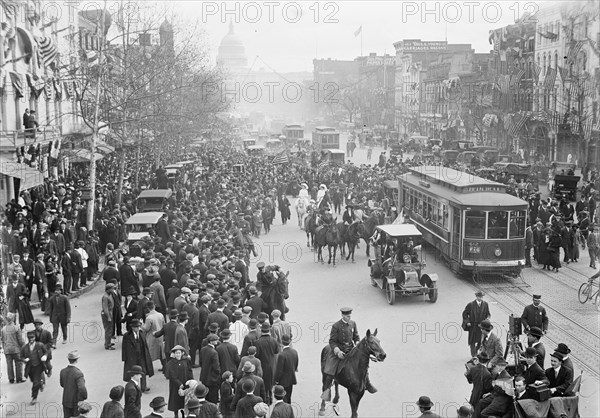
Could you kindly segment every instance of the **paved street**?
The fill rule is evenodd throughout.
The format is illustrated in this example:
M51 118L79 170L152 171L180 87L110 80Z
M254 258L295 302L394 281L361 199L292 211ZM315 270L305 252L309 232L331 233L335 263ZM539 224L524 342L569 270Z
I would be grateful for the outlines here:
M297 229L295 216L285 227L277 221L271 233L259 239L260 255L254 262L263 261L268 264L277 264L290 271L289 321L294 325L294 345L300 354L299 382L294 391L293 401L298 417L317 417L320 392L320 351L328 339L330 323L339 319L339 307L354 306L353 318L357 323L362 337L368 329L377 329L382 345L388 356L384 363L371 363L370 376L379 391L376 395L366 394L359 408L360 417L418 416L415 401L421 395L428 394L436 404L435 409L444 416L453 416L456 408L469 397L470 387L463 375L465 361L469 359L466 337L460 327L462 308L472 298L474 287L471 282L459 279L436 260L432 253L427 254L427 271L439 273L440 279L439 301L433 305L422 297L397 299L395 306L388 305L382 291L370 285L363 242L354 263L338 260L337 268L314 262L314 254L306 246L305 233ZM116 351L104 351L102 344L102 328L99 316L102 285L72 302L74 310L68 346L59 345L54 352L54 375L49 379L37 405L29 406L31 384L9 385L6 376L2 376L3 416L22 417L60 417L62 391L58 384L59 370L67 365L66 354L77 347L81 354L80 366L85 374L90 400L96 407L90 416L98 416L102 404L107 400L110 387L121 383L122 366L119 340ZM584 277L577 272L585 270L586 261L583 257L578 266L562 269L558 281L536 269L525 271L525 280L532 285L525 292L541 291L547 304L551 323L546 346L549 351L558 342L569 342L577 369L581 369L580 359L588 362L595 367L591 353L579 352L584 343L598 349L598 314L593 304L579 305L574 285ZM529 298L517 291L513 298L498 290L488 298L496 330L504 341L509 311L518 314ZM599 417L598 399L599 389L597 376L592 376L586 369L580 405L582 417ZM168 394L167 382L160 373L149 380L151 389L143 398L143 413L150 413L148 402L155 396ZM340 404L341 416L349 416L348 396L343 389ZM570 315L571 319L582 322L590 333L559 316L558 312ZM569 341L572 336L578 337L582 342ZM328 416L334 416L332 408L327 409ZM254 263L250 274L255 275Z

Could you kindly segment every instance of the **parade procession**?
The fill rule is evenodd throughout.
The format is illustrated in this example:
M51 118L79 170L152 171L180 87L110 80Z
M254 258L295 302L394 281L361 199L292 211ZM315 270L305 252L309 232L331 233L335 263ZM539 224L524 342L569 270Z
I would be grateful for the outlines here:
M310 417L425 418L600 418L600 111L600 8L595 0L494 2L412 1L382 2L95 1L0 0L0 337L0 418L306 418Z

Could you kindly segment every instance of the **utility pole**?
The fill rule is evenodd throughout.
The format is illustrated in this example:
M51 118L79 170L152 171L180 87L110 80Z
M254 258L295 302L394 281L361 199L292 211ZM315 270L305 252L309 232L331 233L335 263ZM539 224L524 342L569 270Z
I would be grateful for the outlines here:
M98 52L97 79L95 97L92 140L89 177L90 189L90 198L87 209L87 227L88 231L93 230L94 220L95 196L96 184L96 162L95 157L98 138L100 98L102 77L104 72L103 56L105 37L105 28L106 0L105 0L99 23L100 27L98 33Z

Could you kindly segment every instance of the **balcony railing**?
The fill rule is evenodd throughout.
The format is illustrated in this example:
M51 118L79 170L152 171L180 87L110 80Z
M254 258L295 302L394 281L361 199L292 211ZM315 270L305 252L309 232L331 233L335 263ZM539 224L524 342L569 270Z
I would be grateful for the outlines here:
M60 130L56 127L39 127L34 135L29 131L27 131L23 129L10 131L0 131L0 148L14 148L50 142L56 140L60 135Z

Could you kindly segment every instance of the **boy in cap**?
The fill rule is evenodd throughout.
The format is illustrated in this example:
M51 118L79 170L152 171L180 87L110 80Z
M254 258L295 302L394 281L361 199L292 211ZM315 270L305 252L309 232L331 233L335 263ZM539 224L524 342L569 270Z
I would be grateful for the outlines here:
M47 350L45 345L39 342L36 342L36 336L34 331L27 331L27 338L28 342L21 348L21 358L25 365L25 376L30 378L32 385L32 392L31 406L37 402L37 397L40 391L43 391L44 385L43 374L45 370L45 363L47 360Z

